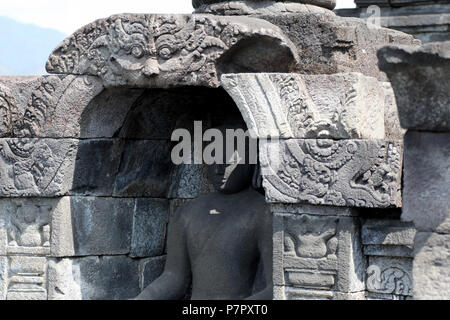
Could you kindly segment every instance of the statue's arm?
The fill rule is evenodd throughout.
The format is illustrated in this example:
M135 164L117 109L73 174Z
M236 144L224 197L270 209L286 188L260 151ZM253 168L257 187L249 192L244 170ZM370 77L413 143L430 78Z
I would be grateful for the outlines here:
M185 238L185 228L182 209L181 207L174 215L174 218L170 221L168 233L167 256L165 267L162 275L144 289L142 293L135 300L178 300L184 297L185 294L190 283L191 272Z
M273 282L272 278L273 274L273 263L272 259L273 253L273 243L272 236L273 232L272 221L272 214L268 208L261 217L258 224L258 246L263 265L263 268L266 285L265 289L247 298L247 300L273 300Z

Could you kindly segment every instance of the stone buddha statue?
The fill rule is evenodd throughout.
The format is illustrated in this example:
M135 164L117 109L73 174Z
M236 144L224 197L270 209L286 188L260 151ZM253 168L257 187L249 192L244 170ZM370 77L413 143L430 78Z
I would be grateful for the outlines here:
M218 192L204 195L185 204L176 211L169 224L167 252L167 259L163 273L135 299L142 300L175 300L184 298L192 279L192 300L223 300L258 299L264 300L273 299L272 272L272 220L270 211L263 195L252 187L252 181L255 165L234 163L236 164L215 164L208 166L208 178ZM258 280L257 274L263 278Z

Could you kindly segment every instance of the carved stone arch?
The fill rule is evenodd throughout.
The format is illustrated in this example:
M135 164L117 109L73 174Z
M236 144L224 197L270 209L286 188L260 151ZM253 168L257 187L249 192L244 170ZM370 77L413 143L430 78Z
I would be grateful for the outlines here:
M289 72L294 70L299 61L294 44L285 36L279 28L264 20L245 17L228 17L196 14L192 15L171 15L121 14L98 20L80 29L60 44L49 57L46 67L49 73L55 73L99 76L106 86L121 86L147 88L163 88L181 86L195 86L220 87L220 74L231 72Z

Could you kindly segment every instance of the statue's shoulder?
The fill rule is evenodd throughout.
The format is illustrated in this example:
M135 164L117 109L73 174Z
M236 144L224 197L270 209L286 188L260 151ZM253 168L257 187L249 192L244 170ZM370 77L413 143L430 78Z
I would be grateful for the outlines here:
M189 213L187 212L195 211L217 201L217 199L219 195L218 193L207 193L209 194L204 194L199 196L196 198L188 200L179 206L176 212Z

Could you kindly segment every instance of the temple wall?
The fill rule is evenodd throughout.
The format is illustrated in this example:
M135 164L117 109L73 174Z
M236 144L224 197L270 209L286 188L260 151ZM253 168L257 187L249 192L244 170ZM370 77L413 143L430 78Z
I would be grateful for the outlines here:
M48 71L60 75L28 78L0 78L0 187L0 299L125 299L134 297L162 272L166 253L166 230L174 211L185 202L212 191L202 165L172 165L170 154L174 143L170 141L174 128L186 128L193 134L193 121L202 121L204 129L244 120L248 128L259 140L259 158L265 196L273 215L273 299L410 299L416 296L415 277L423 267L414 259L422 232L436 232L431 239L442 246L441 233L449 230L418 224L414 210L404 213L405 189L401 182L410 175L411 159L405 153L404 135L406 127L400 115L405 95L378 66L377 50L384 45L418 45L419 41L401 32L382 28L372 29L363 20L336 16L332 11L303 4L266 3L264 7L240 1L234 4L220 3L200 7L198 11L217 15L119 15L100 20L79 30L52 53L47 64Z

